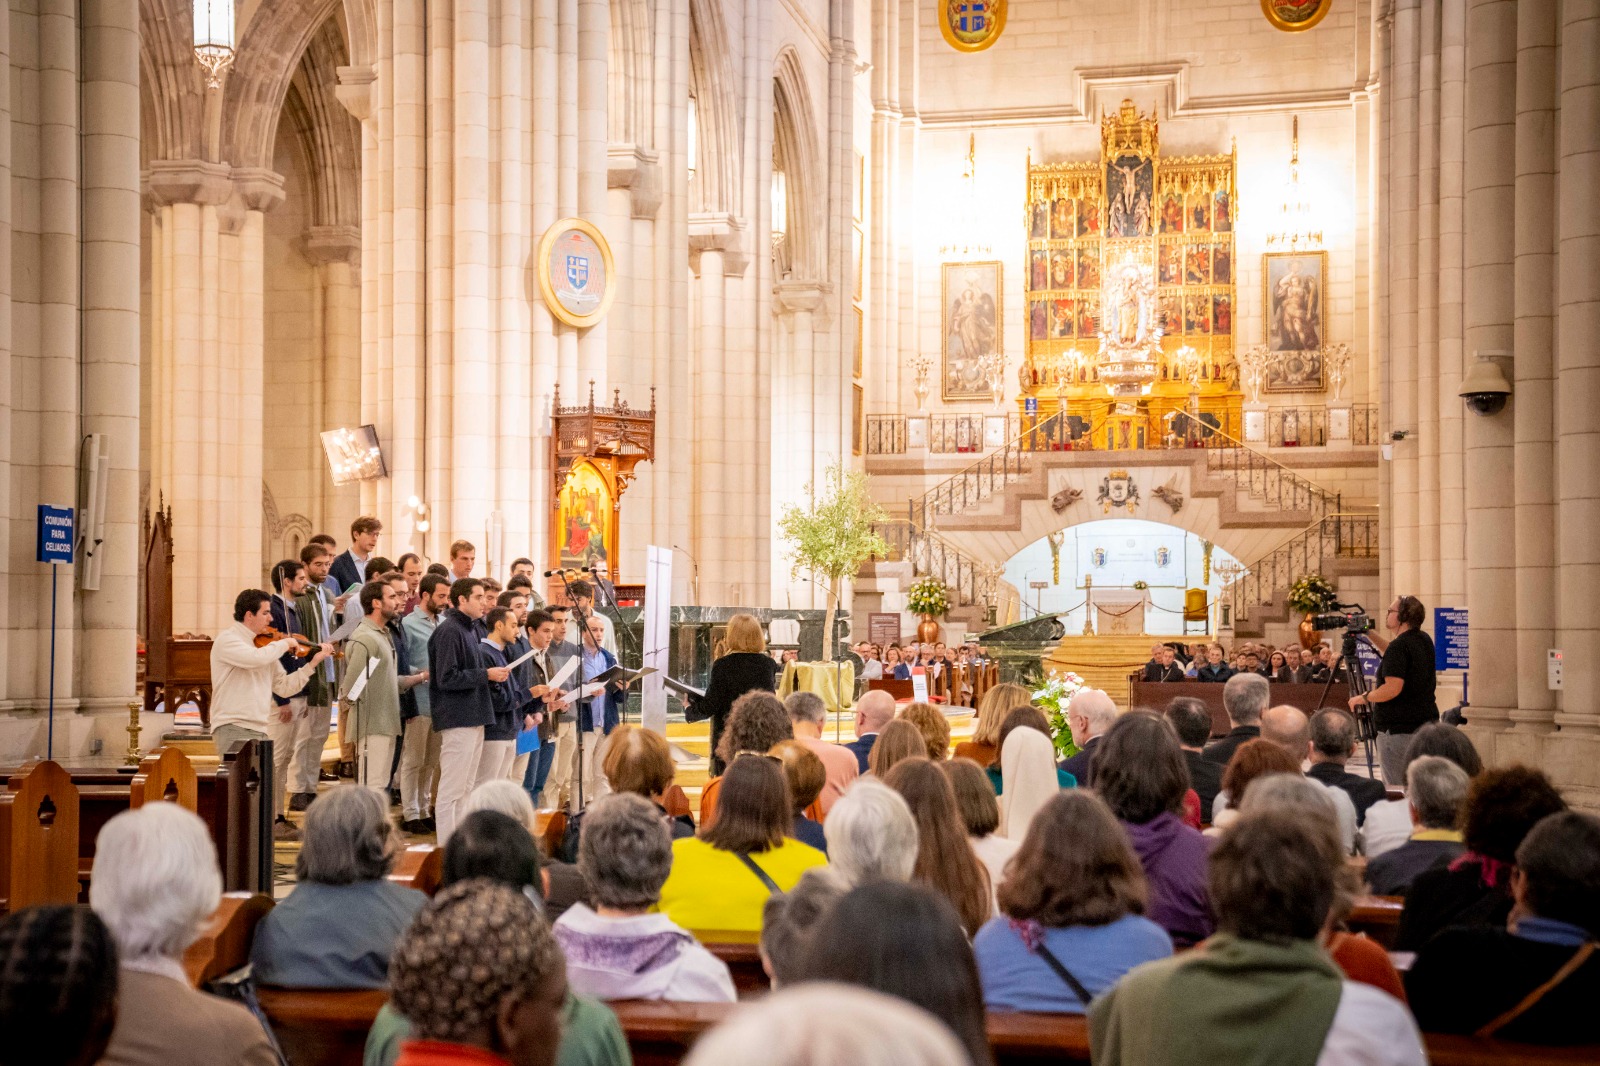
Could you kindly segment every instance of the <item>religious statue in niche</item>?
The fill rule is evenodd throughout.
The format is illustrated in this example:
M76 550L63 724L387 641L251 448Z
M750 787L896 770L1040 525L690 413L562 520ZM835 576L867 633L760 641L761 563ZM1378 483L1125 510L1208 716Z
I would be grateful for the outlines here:
M1130 515L1134 515L1139 499L1139 491L1127 470L1114 470L1103 479L1096 500L1102 507L1104 514L1109 514L1114 510L1125 510Z
M1268 392L1321 391L1324 384L1321 354L1325 338L1325 296L1326 252L1265 254L1263 276L1267 347L1272 356L1267 375L1266 387Z

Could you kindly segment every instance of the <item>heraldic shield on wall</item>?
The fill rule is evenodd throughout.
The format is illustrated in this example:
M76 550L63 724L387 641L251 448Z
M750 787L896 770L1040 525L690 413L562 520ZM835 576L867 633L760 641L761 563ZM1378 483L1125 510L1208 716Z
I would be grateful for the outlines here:
M541 240L537 255L538 283L542 298L553 315L568 325L580 328L594 325L604 316L615 294L615 270L611 250L600 230L589 221L568 217L553 224Z
M1096 500L1102 507L1103 513L1109 514L1115 511L1125 511L1129 516L1133 515L1140 500L1139 491L1127 470L1120 469L1111 471L1102 481Z
M936 0L940 8L939 21L942 36L951 47L961 52L977 52L988 48L998 39L1005 27L1007 0Z

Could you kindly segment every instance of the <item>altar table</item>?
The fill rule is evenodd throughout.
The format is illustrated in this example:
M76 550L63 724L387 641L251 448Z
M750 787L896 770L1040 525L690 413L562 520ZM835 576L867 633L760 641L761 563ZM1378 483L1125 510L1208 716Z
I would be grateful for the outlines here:
M837 712L851 709L854 703L855 675L853 663L813 662L809 663L792 662L785 664L777 695L782 699L794 691L809 691L818 695L830 711Z

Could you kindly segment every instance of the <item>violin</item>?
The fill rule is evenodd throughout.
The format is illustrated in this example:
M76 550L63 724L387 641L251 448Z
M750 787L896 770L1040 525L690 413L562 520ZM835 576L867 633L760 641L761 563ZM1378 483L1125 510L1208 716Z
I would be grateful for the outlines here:
M291 639L297 643L290 653L299 658L307 658L318 650L321 645L302 634L289 634L281 632L272 627L267 627L254 637L254 646L260 648L284 639ZM332 654L332 658L343 659L343 650L336 649Z

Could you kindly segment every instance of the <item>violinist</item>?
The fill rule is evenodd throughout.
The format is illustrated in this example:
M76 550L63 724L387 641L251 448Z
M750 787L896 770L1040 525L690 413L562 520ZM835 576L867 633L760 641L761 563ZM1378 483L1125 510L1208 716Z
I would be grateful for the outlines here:
M284 657L298 641L290 635L259 648L255 646L256 637L273 624L273 597L260 589L246 589L236 597L233 614L234 624L222 631L213 642L210 655L212 737L220 756L237 740L272 740L274 749L273 802L275 840L298 840L298 833L282 814L288 760L278 754L292 749L295 724L292 703L287 716L274 705L274 697L290 698L300 693L334 649L323 643L307 658L290 660L296 665L292 672L284 666Z

